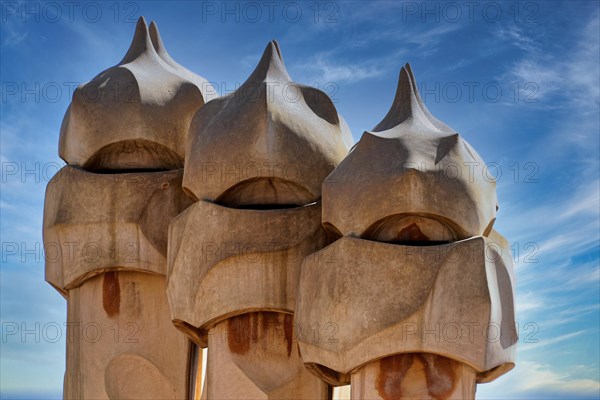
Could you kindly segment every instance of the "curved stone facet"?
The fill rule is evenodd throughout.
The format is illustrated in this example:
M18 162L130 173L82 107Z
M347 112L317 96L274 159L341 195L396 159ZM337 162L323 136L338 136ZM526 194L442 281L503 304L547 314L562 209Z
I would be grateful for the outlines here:
M74 92L72 102L64 116L59 143L59 155L69 164L80 166L92 171L144 169L176 169L182 167L189 124L196 111L216 93L205 79L192 73L173 61L164 48L154 22L149 33L143 16L138 22L130 48L120 63L102 72L89 82L81 85Z
M321 198L321 185L323 180L346 155L352 139L347 125L338 114L331 100L320 90L292 82L285 68L278 44L272 41L267 47L257 67L243 85L233 93L210 102L197 113L192 121L185 163L184 188L196 198L214 201L232 207L272 204L283 205L305 205Z
M303 262L295 324L302 326L333 324L335 331L334 340L315 340L311 333L298 337L304 362L310 364L325 379L335 384L349 383L349 373L374 360L400 353L434 353L463 363L478 372L480 381L492 380L513 367L516 342L513 296L514 282L511 253L506 241L494 232L493 239L479 237L439 246L404 246L348 237L344 237L320 251L307 257Z
M174 323L196 343L209 347L208 369L206 391L208 398L307 399L328 398L328 385L304 368L296 344L292 344L293 318L300 267L304 257L326 245L327 235L321 224L321 183L347 153L351 139L348 127L338 114L331 100L320 90L294 83L285 69L278 44L272 41L267 47L256 69L236 92L210 102L200 109L191 123L185 160L183 187L197 202L171 222L169 234L168 266L168 296ZM245 337L239 345L231 341L226 345L214 337L225 328L229 339L233 330ZM269 321L284 321L282 329L269 330Z
M136 172L117 174L99 174L66 165L52 179L47 186L44 213L44 244L46 251L46 280L67 298L67 321L71 330L67 344L67 367L64 391L66 399L148 398L181 399L187 395L189 341L172 325L166 294L167 233L169 221L187 207L192 201L181 190L182 170L159 172Z
M408 65L401 70L396 96L387 116L370 132L366 132L345 159L323 183L323 222L328 229L340 235L353 235L384 242L431 241L447 242L490 233L496 214L497 201L494 181L489 177L481 158L460 135L431 115L419 97L411 70Z
M200 331L206 332L218 322L229 317L253 311L266 310L288 313L293 313L296 302L296 294L301 264L305 256L321 248L326 244L325 233L320 224L320 203L297 208L277 210L238 210L200 200L174 219L170 226L168 263L169 267L167 294L170 300L172 318L188 335L201 344L206 345Z
M205 103L217 97L216 91L209 81L202 77L194 73L178 63L173 59L167 51L164 45L157 26L156 22L152 21L149 27L149 34L154 48L156 52L163 61L175 70L178 75L187 80L195 84L199 88Z
M255 312L236 316L220 322L212 329L208 338L207 383L206 398L211 399L302 400L330 399L328 385L309 372L304 366L294 335L293 315L275 312Z
M407 353L392 356L377 360L361 368L357 372L352 374L351 384L353 393L359 393L359 396L353 398L374 400L379 399L400 399L463 400L475 398L476 377L474 370L466 365L448 358L433 354L415 353Z
M62 292L79 285L92 276L111 270L133 270L162 275L166 274L167 238L169 221L192 203L181 189L182 170L173 171L118 174L96 174L67 165L55 175L47 186L44 213L44 243L46 251L46 280Z
M497 208L496 185L479 154L452 128L432 115L421 99L411 67L407 64L401 69L395 98L386 116L348 152L352 142L351 132L329 97L321 90L293 82L285 67L278 42L270 41L254 71L235 92L219 98L209 82L176 62L166 50L155 21L148 27L141 17L125 58L76 89L60 129L59 154L68 164L53 177L46 189L43 231L47 281L67 298L68 340L64 398L123 399L145 398L176 399L200 396L202 356L199 347L209 347L203 398L255 399L330 399L332 385L352 384L352 399L397 398L474 399L476 384L491 381L514 367L517 340L512 259L509 243L493 229Z
M165 293L165 276L147 274L134 271L113 271L91 277L82 285L69 290L67 306L67 367L65 375L64 399L168 399L177 400L187 398L188 380L188 354L190 346L189 340L171 324L168 305Z

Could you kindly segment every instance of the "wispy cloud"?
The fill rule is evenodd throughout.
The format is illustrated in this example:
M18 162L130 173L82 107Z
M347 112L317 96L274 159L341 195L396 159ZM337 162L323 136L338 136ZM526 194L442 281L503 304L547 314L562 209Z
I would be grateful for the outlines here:
M578 330L580 331L573 332L556 337L542 340L539 340L539 342L533 344L525 345L520 347L520 353L528 350L536 349L541 347L545 347L559 343L563 343L568 340L572 338L580 336L589 332L586 330Z
M515 22L505 27L500 27L496 32L497 37L502 41L505 41L518 48L527 52L537 52L541 51L541 47L537 40L531 36L533 32L529 32L525 33L522 26L517 25Z
M29 34L27 28L27 24L24 23L21 18L9 18L8 4L6 10L3 4L2 9L2 14L3 20L1 25L0 23L0 29L2 40L2 46L9 48L13 48L17 46L27 38ZM20 1L18 2L13 2L10 6L19 11L25 2Z
M390 29L373 29L355 37L353 44L355 46L363 46L372 45L378 42L389 42L398 43L405 46L410 45L416 45L417 49L433 48L437 46L442 39L447 39L449 34L462 28L460 24L447 24L430 27L424 24L420 24L417 28L404 25Z
M544 203L532 203L526 198L522 198L519 202L507 205L507 209L504 217L511 229L510 236L514 242L524 242L536 237L536 243L539 247L536 254L537 258L544 257L546 262L564 260L580 251L584 251L596 246L600 238L600 200L598 196L600 185L600 180L587 181L585 179L580 182L575 182L565 195L559 196L555 193L553 198Z
M28 32L21 32L14 28L14 24L7 23L3 33L4 37L2 41L2 45L8 47L15 47L25 40L28 36Z
M356 82L377 77L383 74L385 70L385 66L380 65L379 61L368 61L357 63L342 63L336 62L332 53L319 53L307 63L297 67L307 72L312 81L322 83L337 82Z
M550 366L532 362L523 362L523 369L527 369L527 375L522 379L518 380L517 389L525 391L529 391L542 389L549 392L556 391L560 393L565 393L587 395L597 395L600 390L600 384L598 380L590 379L580 379L568 373L562 373L554 371Z
M559 371L556 367L533 361L520 361L514 370L496 382L478 386L477 399L512 399L535 398L543 399L554 398L571 398L584 396L597 397L600 391L600 383L598 377L589 376L589 367L582 370L574 370L567 372Z
M560 310L556 312L550 312L551 318L540 322L543 327L548 330L585 320L589 320L593 315L590 314L597 314L600 309L600 305L596 304L591 305L587 304L578 307L574 307Z
M410 49L417 50L422 54L435 52L440 41L447 38L448 34L461 28L460 24L449 24L432 27L425 26L396 28L392 29L370 29L355 36L351 42L352 47L373 46L378 43L386 43L391 44L385 54L374 57L370 54L362 59L345 60L339 61L339 55L349 44L342 44L339 48L326 52L318 53L303 65L297 66L302 70L307 71L311 78L319 82L356 82L381 76L392 69L397 69L399 64L399 57L409 52Z
M516 104L501 117L490 104L474 104L476 108L494 110L487 123L498 126L514 120L520 134L511 136L505 148L490 153L497 155L514 145L517 150L510 162L536 161L540 166L539 183L529 192L521 184L505 186L509 165L498 188L506 197L499 219L503 233L521 253L517 268L517 306L519 323L535 321L539 327L540 344L521 345L515 370L491 384L479 385L477 398L535 398L588 396L598 398L597 323L599 308L597 301L600 278L597 254L599 242L598 105L598 12L579 13L575 23L541 15L552 7L540 7L540 24L527 27L504 22L513 15L504 14L501 24L404 23L398 16L404 3L377 1L359 7L353 2L339 2L339 24L313 24L313 3L303 5L303 23L265 25L264 34L284 38L284 56L297 82L339 82L345 86L377 79L376 84L395 84L398 66L410 56L415 65L431 66L431 74L443 82L463 76L465 80L493 76L504 82L536 82L539 102L531 105ZM127 48L134 26L111 23L112 15L107 13L101 24L59 22L51 27L41 24L2 26L2 45L20 54L39 49L31 38L39 34L47 35L55 61L3 58L2 65L13 65L16 72L22 66L36 65L39 81L87 80L103 69L118 62ZM63 108L55 114L48 105L18 103L2 116L2 162L27 162L28 169L37 161L58 161L56 147ZM43 281L43 261L36 263L2 265L2 317L28 321L48 320L63 321L65 301ZM32 382L41 388L45 385L60 390L64 365L64 342L50 349L49 344L29 347L16 343L5 352L3 346L2 383L21 390ZM32 182L30 176L24 184L17 176L2 186L1 208L3 240L31 243L41 240L41 229L44 181ZM242 24L212 24L212 36L227 48L241 39L252 41L258 29ZM179 41L189 42L189 36L176 35L183 23L197 23L197 15L169 14L171 9L149 1L144 12L158 14ZM350 97L340 92L340 104L359 108L372 101L364 96ZM251 70L261 54L235 59L233 65ZM13 79L32 81L31 74L15 75ZM215 53L225 66L232 58ZM480 122L485 115L474 115L467 118ZM530 254L538 263L523 262ZM523 248L532 241L538 248ZM206 76L219 76L218 69ZM248 76L238 70L235 77Z
M396 70L400 64L400 57L417 51L421 56L431 55L436 52L443 42L449 40L449 35L462 28L462 24L395 24L388 26L371 23L377 19L382 19L386 12L397 13L399 9L394 3L378 2L377 6L367 4L362 7L356 8L344 9L343 27L339 27L337 34L344 37L335 48L324 52L319 52L310 58L303 64L297 65L298 70L305 71L310 78L319 82L339 82L350 83L379 77L392 70ZM341 56L351 50L354 55L352 59L345 59ZM316 38L323 32L311 31ZM383 51L374 51L382 47Z
M536 95L539 100L549 107L558 108L565 104L569 104L581 111L597 110L599 105L600 89L600 65L598 61L598 55L600 51L600 39L598 35L600 28L598 10L591 15L580 31L576 40L577 45L566 53L558 54L542 51L539 44L529 36L525 35L518 27L514 26L499 31L499 37L509 39L517 47L526 51L526 55L511 66L507 73L508 81L516 80L523 83L533 83L537 85L538 91ZM559 102L546 102L548 96L554 96Z
M527 320L526 315L532 311L537 310L544 306L544 303L535 294L530 291L523 293L518 293L516 305L517 312L519 316L522 320Z
M529 242L533 237L539 247L537 256L539 264L519 264L519 281L521 287L538 286L542 281L544 289L537 293L541 296L572 290L598 289L598 267L597 258L589 263L574 262L575 257L588 253L600 245L600 182L598 178L599 159L598 146L600 73L598 60L600 56L599 13L596 9L583 20L578 30L568 32L575 40L569 40L556 46L565 46L564 51L556 52L543 51L543 47L536 36L529 36L517 27L508 28L499 34L524 51L520 58L509 66L505 76L507 81L532 82L537 85L539 102L530 107L537 112L552 109L550 128L531 144L527 160L536 160L538 166L543 172L547 195L543 200L524 196L515 185L503 188L519 203L509 204L504 217L510 221L512 241Z

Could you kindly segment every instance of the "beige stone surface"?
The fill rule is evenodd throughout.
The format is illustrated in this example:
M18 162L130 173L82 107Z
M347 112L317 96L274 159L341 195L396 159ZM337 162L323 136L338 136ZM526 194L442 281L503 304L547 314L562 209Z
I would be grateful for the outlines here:
M327 229L341 236L348 235L386 242L426 241L453 241L479 235L487 236L491 231L497 208L495 184L482 159L460 135L431 115L419 97L412 71L408 65L401 69L396 96L388 113L372 131L366 132L343 161L323 182L323 222Z
M280 400L323 399L329 398L329 386L312 374L304 367L294 335L293 316L288 314L269 312L255 312L236 316L221 322L211 329L207 340L209 345L207 368L206 395L208 399L276 399Z
M165 293L165 280L163 276L124 271L113 271L92 277L82 285L68 291L67 319L68 323L67 354L64 394L64 399L186 399L188 387L188 354L190 343L169 321L169 311Z
M65 115L61 129L58 154L69 164L77 165L93 171L134 169L174 169L183 167L188 127L195 112L215 95L215 91L205 79L192 73L175 62L164 49L156 24L152 24L149 32L143 16L138 22L130 48L119 64L109 68L75 90L71 104Z
M166 264L168 223L192 202L181 190L182 170L112 174L98 174L67 165L55 175L47 187L44 214L44 241L46 260L46 279L67 298L67 323L71 330L67 346L67 360L64 391L64 397L70 399L137 399L144 398L167 399L183 399L187 397L189 340L176 329L171 322L166 295Z
M432 353L453 359L465 364L476 371L480 382L492 380L513 367L516 338L513 297L514 279L511 253L504 239L496 242L489 238L477 237L444 245L432 246L408 246L344 237L320 251L306 258L303 265L296 311L296 324L301 327L335 325L334 335L323 336L299 335L299 343L304 362L330 382L336 384L349 383L349 373L363 365L377 359L400 353Z
M69 332L64 398L113 399L331 399L331 385L352 384L352 399L474 399L476 383L491 381L514 367L516 344L513 269L509 243L493 229L497 208L495 184L481 157L455 130L431 115L421 99L409 64L401 69L396 95L388 114L348 152L352 139L349 128L325 92L291 81L276 41L270 42L253 72L236 92L219 98L209 82L174 61L165 48L156 25L140 18L130 47L122 61L76 89L60 130L59 154L68 164L48 183L44 213L46 279L67 298ZM208 347L206 379L202 380L202 347Z
M476 375L474 370L465 365L453 360L436 355L419 353L415 354L408 353L391 356L370 363L362 367L351 377L352 387L351 400L371 399L396 400L400 399L413 400L458 400L471 399L475 398Z
M302 207L266 210L233 209L206 201L199 201L172 220L169 231L168 270L168 293L173 321L197 342L206 346L204 336L207 330L217 322L232 316L253 311L264 310L292 313L295 307L297 286L302 262L305 256L323 247L326 243L325 232L320 225L321 203L316 203Z
M133 270L162 275L166 274L166 266L168 225L170 220L191 204L191 200L181 190L182 170L115 174L96 174L71 166L64 166L47 185L44 213L44 229L43 234L46 259L46 280L62 292L77 286L92 276L110 270Z
M321 225L321 182L346 155L352 139L348 127L338 114L332 101L320 90L292 82L285 68L278 44L271 41L253 73L236 92L208 103L195 115L190 127L182 188L198 202L173 220L169 229L168 272L168 295L174 323L199 345L208 346L208 359L206 389L202 396L207 398L324 399L330 396L328 385L304 368L296 346L289 341L301 264L304 257L328 244L326 234ZM235 342L217 342L214 331L235 327L254 338L238 348ZM281 326L275 330L281 337L272 338L269 323L278 321Z
M210 82L181 65L174 60L167 51L162 40L158 27L155 21L152 21L149 27L149 33L154 49L162 61L163 61L175 71L181 77L194 84L199 88L205 103L217 97L216 89L212 86Z
M304 205L320 199L322 181L345 156L352 141L348 126L337 112L332 100L320 90L293 82L286 71L278 44L272 41L267 46L263 55L255 70L239 89L232 93L210 102L195 115L190 128L190 133L186 156L183 186L194 198L210 200L233 207L276 204Z

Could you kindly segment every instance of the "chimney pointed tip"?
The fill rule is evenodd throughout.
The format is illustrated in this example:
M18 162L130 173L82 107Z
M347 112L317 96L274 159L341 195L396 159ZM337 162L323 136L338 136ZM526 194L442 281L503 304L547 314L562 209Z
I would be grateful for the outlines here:
M136 28L141 27L143 25L144 28L148 26L147 25L146 20L144 16L140 16L136 24Z

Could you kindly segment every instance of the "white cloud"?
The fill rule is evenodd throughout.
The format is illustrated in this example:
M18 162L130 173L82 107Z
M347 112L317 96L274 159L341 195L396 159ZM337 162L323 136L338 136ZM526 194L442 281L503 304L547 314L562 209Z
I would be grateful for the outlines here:
M577 37L577 45L566 53L560 53L556 55L541 51L538 44L515 27L501 32L501 36L510 38L517 47L527 50L527 55L515 63L508 72L509 82L515 79L524 84L531 82L535 84L539 90L536 94L536 98L540 100L536 107L543 104L557 109L566 104L573 106L580 112L597 112L599 104L600 92L600 65L597 60L600 53L599 16L596 11L583 26ZM547 96L556 96L560 103L544 101ZM524 90L523 95L528 95L528 90Z
M572 181L573 186L566 195L558 196L556 192L552 192L543 203L532 202L527 198L521 198L518 202L507 205L504 210L503 221L509 230L506 234L519 249L519 259L517 265L520 273L527 274L527 270L534 267L533 272L538 273L532 261L536 260L545 263L545 275L534 277L539 280L545 280L556 277L560 285L564 285L565 281L564 276L556 276L554 271L560 271L570 277L576 272L570 264L570 258L579 253L587 251L599 245L600 237L600 215L599 180L589 181L583 179L579 181ZM534 248L523 248L527 243L533 243ZM519 198L519 193L511 193L511 197ZM522 274L519 279L521 284L524 276ZM529 261L523 258L530 254ZM589 171L582 174L590 174L594 172Z
M399 68L399 59L411 45L417 47L422 54L431 54L437 50L437 46L441 40L446 38L449 33L460 29L460 24L444 24L432 28L418 29L405 27L390 29L371 29L364 31L361 27L360 34L355 35L349 40L336 49L331 51L318 53L303 65L299 65L298 69L307 71L312 80L319 82L355 82L378 77L390 70L395 70ZM386 55L373 58L369 57L363 60L339 61L337 54L351 45L353 48L371 46L378 42L390 42L389 51Z
M375 29L356 38L353 45L371 45L375 42L382 41L392 41L395 43L410 44L417 45L419 49L435 47L442 39L447 39L447 35L462 28L460 24L442 24L429 29L409 29L405 24L396 29Z
M27 27L25 21L24 21L16 15L10 15L8 9L5 10L3 5L2 14L3 20L0 28L2 40L2 46L11 47L15 47L25 40L28 36ZM23 3L11 5L16 9L19 9Z
M18 31L7 28L5 32L4 39L2 42L2 45L8 47L14 47L21 43L21 42L27 38L28 34L27 32L18 32Z
M541 309L544 305L540 298L534 293L530 291L523 293L517 292L516 307L517 314L519 320L523 321L528 320L527 316L533 311Z
M506 28L500 28L497 32L498 37L502 40L509 41L514 45L519 48L528 52L535 51L539 51L540 47L536 40L531 37L529 33L525 34L521 28L515 24L514 24Z
M319 53L307 63L298 68L306 70L311 74L313 81L323 84L331 82L355 82L380 76L384 73L383 67L378 65L378 62L369 61L360 63L337 63L333 54L329 53Z
M583 396L598 396L600 392L600 383L598 377L586 377L583 373L589 374L589 370L573 368L570 372L557 371L556 366L552 366L533 361L520 361L514 370L493 383L478 385L477 394L477 399L537 398L546 399L551 396L561 398Z
M588 379L579 379L570 375L569 373L559 373L552 369L552 367L534 362L524 361L522 367L527 369L527 378L519 380L517 387L519 390L530 391L538 389L542 389L549 392L557 392L562 393L586 395L598 394L600 390L600 384L598 380Z
M575 193L564 206L561 213L557 216L560 220L564 220L579 216L597 217L600 215L599 196L600 180L596 180L588 183L579 188L579 190Z
M304 63L295 63L289 67L300 73L299 80L307 82L329 83L331 82L349 84L379 77L390 71L397 73L398 68L410 45L416 45L420 50L422 54L435 51L437 43L448 33L457 29L458 25L454 24L449 26L444 25L429 29L409 30L405 27L401 29L366 29L354 27L360 34L350 32L351 38L342 42L335 48L317 53L310 57ZM342 59L340 55L346 53L350 49L357 55L357 48L370 46L383 41L389 42L388 49L384 54L373 57L372 52L364 52L364 57L354 57L350 59ZM256 55L243 57L240 61L244 68L256 64ZM312 36L323 35L319 31ZM308 35L307 31L303 32L303 36Z
M564 343L568 340L572 338L576 337L589 332L586 330L580 330L578 331L572 332L552 338L546 339L539 339L538 343L533 343L520 346L519 351L522 352L542 347L546 347L558 343Z

